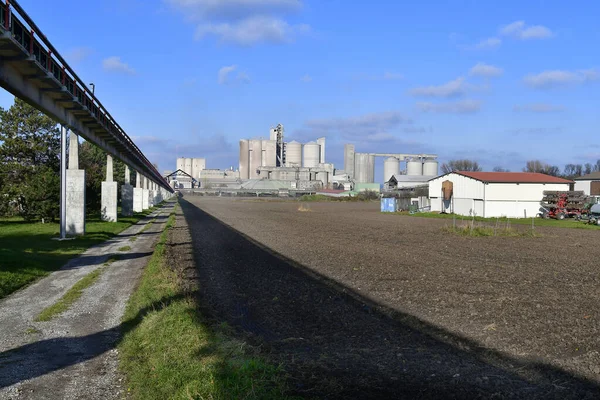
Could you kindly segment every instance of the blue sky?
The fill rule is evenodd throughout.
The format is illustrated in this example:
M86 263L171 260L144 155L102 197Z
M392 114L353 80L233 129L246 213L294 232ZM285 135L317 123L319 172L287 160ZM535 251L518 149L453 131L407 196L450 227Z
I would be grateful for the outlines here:
M284 123L287 139L305 141L328 136L327 159L343 169L343 142L355 143L357 151L438 153L441 161L464 157L478 160L487 170L497 166L519 171L528 159L540 159L552 164L596 162L600 157L598 135L600 94L600 32L597 28L600 3L591 1L575 6L563 1L456 1L226 0L100 0L96 1L56 0L50 8L46 0L20 0L21 4L82 79L96 83L96 95L153 162L162 170L174 168L176 156L206 157L208 168L238 167L238 139L267 136L269 127ZM7 107L13 102L9 93L0 92L0 106Z

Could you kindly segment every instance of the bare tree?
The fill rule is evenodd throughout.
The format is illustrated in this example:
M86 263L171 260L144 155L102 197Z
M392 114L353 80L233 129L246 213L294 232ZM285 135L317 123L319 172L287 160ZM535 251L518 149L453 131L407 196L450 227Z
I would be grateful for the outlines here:
M448 173L454 171L483 171L477 161L470 160L466 159L462 159L460 160L452 160L442 164L441 168L444 173Z
M493 168L493 172L510 172L510 170L499 166L497 166Z
M591 174L593 169L593 167L591 163L587 163L584 165L584 169L583 174L586 175Z
M553 166L549 164L543 162L539 160L531 160L526 162L526 167L522 170L525 172L531 172L542 173L553 176L560 176L560 170L557 166Z

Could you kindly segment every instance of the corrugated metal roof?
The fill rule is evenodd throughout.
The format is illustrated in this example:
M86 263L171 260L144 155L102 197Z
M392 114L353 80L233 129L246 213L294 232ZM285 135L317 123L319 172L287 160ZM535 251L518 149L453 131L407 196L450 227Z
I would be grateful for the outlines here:
M496 183L573 183L573 181L548 175L540 173L518 172L482 172L460 171L453 171L455 173L475 179L483 182Z
M596 172L594 172L590 174L575 178L573 179L576 180L600 180L600 171Z

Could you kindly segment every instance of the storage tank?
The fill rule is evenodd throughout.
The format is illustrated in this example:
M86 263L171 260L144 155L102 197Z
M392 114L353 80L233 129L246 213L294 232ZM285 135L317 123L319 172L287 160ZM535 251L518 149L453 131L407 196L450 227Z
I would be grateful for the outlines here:
M320 148L320 158L319 163L325 163L325 144L326 138L324 137L320 137L322 138L318 138L316 142L319 144Z
M354 177L356 182L363 183L374 183L374 170L375 156L364 153L355 153L355 160Z
M276 150L277 146L276 145L276 141L272 140L262 140L262 149L261 166L269 166L276 167L276 159L277 155Z
M374 183L375 181L375 174L374 176L375 168L375 156L373 155L369 155L367 159L367 164L368 170L367 168L368 179L368 183Z
M206 162L204 158L195 158L193 159L192 160L192 172L193 172L192 176L197 179L201 178L200 177L201 171L203 171L206 167Z
M285 148L286 150L286 166L298 166L298 167L302 166L302 144L296 141L291 142L287 143Z
M185 159L184 168L184 172L190 175L191 176L193 176L192 165L192 158L187 158Z
M437 176L438 174L438 161L436 160L426 160L423 164L423 175L426 176Z
M398 159L394 157L390 157L384 160L384 178L383 183L388 182L392 176L398 176L399 174L399 168L400 168Z
M177 169L184 171L185 169L185 158L181 157L180 157L178 158L177 159Z
M249 179L257 178L260 175L256 172L261 165L262 161L262 140L249 140Z
M303 158L303 167L307 167L309 168L318 166L320 158L320 147L317 143L313 142L309 142L304 145Z
M354 178L355 174L355 146L352 144L344 144L344 170L348 175L350 179Z
M249 179L249 141L244 139L240 141L240 146L239 165L240 179Z
M421 162L417 160L411 160L407 162L407 175L412 176L418 176L423 175L423 166Z

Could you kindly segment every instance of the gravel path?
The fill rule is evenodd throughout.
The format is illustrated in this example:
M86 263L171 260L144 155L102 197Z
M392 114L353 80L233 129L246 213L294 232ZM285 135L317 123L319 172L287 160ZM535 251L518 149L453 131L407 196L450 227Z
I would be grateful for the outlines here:
M600 232L568 229L541 229L544 238L465 238L441 232L445 221L380 214L377 204L343 203L310 203L310 212L299 212L297 202L286 202L221 199L186 196L181 203L193 238L202 304L212 311L214 317L230 323L259 343L274 360L282 363L298 393L321 398L450 398L600 399L600 326L600 283L597 256L592 250L600 238Z
M118 361L116 346L121 335L120 324L126 303L153 251L153 246L163 229L172 207L170 203L108 241L91 248L65 265L62 269L0 301L0 399L114 399L122 397L121 379L117 373ZM80 279L95 269L100 268L113 256L119 256L118 260L107 266L96 282L84 291L83 295L69 310L47 322L34 322L35 318L43 309L53 304ZM123 246L131 246L129 251L117 251ZM143 232L146 225L154 219L153 223ZM128 240L137 235L137 241Z

